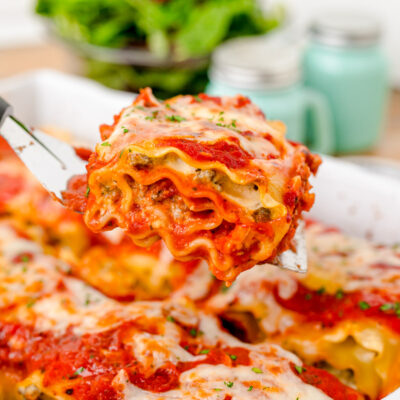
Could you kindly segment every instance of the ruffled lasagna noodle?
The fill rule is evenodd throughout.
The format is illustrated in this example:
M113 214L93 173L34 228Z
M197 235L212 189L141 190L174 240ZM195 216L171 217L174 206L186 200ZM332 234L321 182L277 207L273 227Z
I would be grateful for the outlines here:
M342 381L354 386L372 399L381 398L391 393L400 386L400 291L400 246L384 246L375 244L363 239L346 236L337 230L315 222L309 222L306 230L309 270L306 276L284 272L276 268L264 269L258 266L242 274L230 289L224 288L207 300L206 308L211 312L219 315L224 324L241 339L254 343L264 341L275 342L300 356L304 362L327 369L337 375Z
M260 110L243 96L217 98L205 96L180 96L161 102L154 98L150 89L144 89L134 102L117 116L113 125L101 127L103 142L97 145L88 165L87 205L82 206L82 196L74 202L84 211L87 226L96 232L112 229L117 226L127 231L137 244L147 246L162 238L176 258L182 259L205 258L217 278L230 282L241 272L258 263L272 261L277 254L289 248L302 211L310 208L314 200L308 180L311 172L315 173L320 161L303 146L286 141L282 124L267 121ZM67 193L65 199L69 207L74 207L73 195Z

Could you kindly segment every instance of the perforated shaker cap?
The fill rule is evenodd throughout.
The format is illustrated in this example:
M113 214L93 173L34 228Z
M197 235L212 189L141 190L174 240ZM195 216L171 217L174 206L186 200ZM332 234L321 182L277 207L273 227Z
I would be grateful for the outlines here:
M331 46L344 47L365 47L373 45L379 42L382 33L379 21L372 16L364 14L344 12L333 12L321 14L313 20L310 30L312 39L317 42Z
M301 75L300 70L300 59L298 49L279 40L270 40L264 36L259 37L250 37L235 39L226 42L217 48L212 57L212 61L209 73L211 80L239 89L259 90L279 88L289 86L299 81Z

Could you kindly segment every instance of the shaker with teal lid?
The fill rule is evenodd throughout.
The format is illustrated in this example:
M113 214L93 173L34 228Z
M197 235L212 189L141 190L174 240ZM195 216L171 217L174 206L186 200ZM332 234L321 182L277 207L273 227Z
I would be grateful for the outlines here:
M376 143L381 129L386 106L388 76L386 60L379 46L379 41L381 34L379 24L374 18L365 15L333 12L318 16L310 28L311 35L309 44L305 52L304 61L305 84L310 88L317 90L325 95L329 102L332 112L336 142L335 151L340 153L355 152L369 149Z
M212 95L234 95L239 93L247 96L262 109L268 119L275 119L283 121L287 128L287 137L292 140L306 143L312 150L327 153L333 152L333 137L329 107L323 96L311 89L305 88L302 83L301 70L301 58L298 47L284 40L270 40L263 36L259 37L233 39L223 44L214 52L209 73L210 81L206 91ZM306 134L306 115L310 116L314 134L311 136Z

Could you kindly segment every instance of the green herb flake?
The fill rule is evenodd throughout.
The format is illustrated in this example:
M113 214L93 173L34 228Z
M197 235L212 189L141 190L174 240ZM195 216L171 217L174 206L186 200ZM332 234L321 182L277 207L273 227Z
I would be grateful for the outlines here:
M196 329L192 328L191 330L190 328L189 334L193 337L195 338L196 336L197 338L198 332Z
M89 195L90 191L90 187L88 186L85 193L85 194L86 199Z
M196 100L195 101L200 103L201 101L202 103L202 99L197 95L195 95L192 97Z
M311 293L307 293L305 296L306 301L307 300L311 300L312 296L312 294Z
M222 293L226 293L230 288L231 287L226 286L225 282L224 282L221 287L220 290Z
M317 294L321 295L325 293L325 289L326 288L322 287L321 288L317 290Z
M77 369L73 374L73 376L78 376L82 374L85 370L85 368L83 367L81 367Z
M234 118L231 122L231 126L234 128L236 128L236 121Z
M233 354L230 354L230 358L235 361L236 359L237 361L237 356Z
M228 388L232 388L234 384L235 383L230 381L228 382L224 382L224 383Z
M363 301L360 301L359 304L360 309L363 310L367 310L371 307L370 306L367 302Z
M382 311L386 311L390 310L394 308L394 305L391 303L386 303L384 304L380 307L381 312Z
M122 149L119 155L120 160L124 152L124 149Z
M166 317L167 321L172 322L173 322L174 324L175 320L172 316L169 315Z
M165 103L165 107L169 109L171 109L171 107L169 103Z
M344 293L342 289L338 289L335 295L336 298L340 300L343 299L344 295Z
M36 302L36 299L32 299L34 298L30 299L29 299L26 305L27 308L32 308Z
M258 374L264 373L263 372L260 368L254 367L252 369L253 373L254 372Z
M124 134L128 132L130 130L128 129L124 126L121 127L121 128Z
M23 263L29 262L30 258L28 255L22 255L20 258L21 262L25 262Z
M187 119L178 115L172 115L170 116L166 116L166 118L168 121L175 122L181 122L186 120Z
M101 143L101 146L109 147L112 145L110 143L106 141L106 142Z
M135 106L136 109L144 111L146 109L142 106L136 105L138 106Z
M301 374L305 371L307 370L301 366L297 365L295 365L295 369L299 375L300 374Z
M207 354L211 351L208 349L204 349L200 351L200 354Z
M248 391L252 391L253 390L253 386L251 386L253 385L249 386Z

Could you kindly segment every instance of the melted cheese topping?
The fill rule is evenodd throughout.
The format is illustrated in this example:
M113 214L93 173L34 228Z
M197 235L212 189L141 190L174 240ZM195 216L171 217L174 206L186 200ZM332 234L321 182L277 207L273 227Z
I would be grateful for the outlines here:
M400 376L395 367L400 361L400 325L396 312L400 299L400 252L398 246L380 246L363 239L347 236L336 230L317 223L311 223L306 229L309 274L302 276L273 268L266 269L258 266L242 274L229 290L219 292L207 301L207 307L213 312L235 319L251 332L255 327L246 324L243 314L250 312L256 321L259 329L278 343L300 355L306 363L325 362L337 372L351 371L353 384L372 398L388 394L398 386ZM304 288L302 296L298 295L299 285ZM302 307L317 311L302 312ZM253 332L249 337L259 337Z

